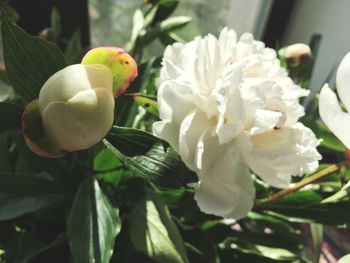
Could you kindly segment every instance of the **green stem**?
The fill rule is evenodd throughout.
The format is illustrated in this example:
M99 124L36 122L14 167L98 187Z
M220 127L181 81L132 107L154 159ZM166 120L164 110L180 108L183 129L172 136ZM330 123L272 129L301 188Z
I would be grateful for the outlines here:
M326 176L335 172L339 171L342 165L340 164L334 164L329 166L324 169L319 171L314 174L295 184L291 187L286 189L284 189L272 195L268 198L267 202L273 202L277 200L282 199L281 198L293 193L307 185L312 183Z

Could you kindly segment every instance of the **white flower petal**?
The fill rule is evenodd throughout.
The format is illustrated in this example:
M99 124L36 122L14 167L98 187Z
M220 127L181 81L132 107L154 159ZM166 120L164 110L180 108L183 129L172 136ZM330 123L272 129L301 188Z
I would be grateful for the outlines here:
M346 108L349 113L350 111L350 52L345 55L340 64L337 71L336 81L337 85L337 89L340 100L342 101Z
M280 127L284 124L284 115L280 112L268 110L258 109L255 114L256 115L254 125L254 127L250 129L249 134L251 135L255 135L266 132L275 128Z
M63 149L69 151L83 150L89 148L100 141L105 136L112 126L114 118L114 99L110 89L110 91L103 88L98 88L96 89L90 89L81 92L66 102L51 102L47 105L42 113L43 123L44 129L46 134L51 141Z
M239 142L246 162L251 169L266 182L276 187L286 187L290 182L291 175L301 175L312 172L318 167L318 160L322 159L316 148L319 143L317 139L311 130L300 123L298 123L290 127L285 127L249 137L247 135L239 137Z
M222 61L223 61L224 65L227 65L234 62L236 59L236 52L237 36L236 32L232 29L224 28L221 32L218 40L220 44L220 49Z
M205 160L211 159L211 165L200 171L199 175L200 181L198 188L195 194L195 199L202 212L237 219L239 219L245 216L252 208L255 193L251 176L240 155L237 151L234 146L229 146L218 152L214 152L212 147L206 147L209 145L219 147L218 140L207 132L204 138L204 146L203 155Z
M186 86L181 86L180 83L175 82L167 81L161 85L158 91L158 102L160 118L167 121L174 121L180 125L184 117L191 111L195 108L192 103L190 91L189 89L188 91Z
M242 69L242 65L238 63L232 65L227 67L223 72L221 77L216 82L216 86L212 93L212 94L215 99L217 104L218 114L218 119L216 131L218 135L221 144L227 143L233 139L240 131L243 125L245 115L244 110L243 102L240 94L239 86L242 80L241 75Z
M189 168L197 172L197 168L195 165L196 155L198 142L200 137L204 130L211 126L210 122L206 117L205 113L198 111L193 111L187 115L181 124L179 135L179 152L182 159Z
M346 113L342 111L335 93L329 88L328 84L325 84L322 89L320 93L319 106L319 112L322 120L327 126L344 145L348 148L350 148L350 113Z
M179 124L174 122L168 121L160 121L153 123L152 129L154 135L166 141L178 152L179 150Z

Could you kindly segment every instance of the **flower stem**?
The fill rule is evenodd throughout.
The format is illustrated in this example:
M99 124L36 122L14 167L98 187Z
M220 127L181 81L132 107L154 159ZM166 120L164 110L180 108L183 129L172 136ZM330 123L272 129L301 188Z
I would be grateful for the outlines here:
M293 193L305 186L314 182L326 176L335 172L339 171L341 167L341 164L334 164L329 166L324 169L319 171L312 175L297 183L291 187L286 189L284 189L272 195L268 198L267 202L273 202L280 199L285 196Z

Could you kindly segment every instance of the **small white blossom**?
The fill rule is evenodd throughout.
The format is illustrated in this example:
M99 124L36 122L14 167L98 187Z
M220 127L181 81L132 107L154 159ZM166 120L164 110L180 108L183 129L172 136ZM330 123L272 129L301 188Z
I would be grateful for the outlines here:
M249 168L267 182L277 187L287 186L292 176L314 171L317 167L320 156L316 149L318 141L312 131L296 121L305 113L299 102L299 98L309 93L295 85L281 66L274 50L265 47L263 43L255 40L251 34L246 33L237 41L235 31L224 28L218 38L210 34L204 38L197 38L186 44L176 43L166 48L163 59L163 65L160 78L161 82L158 92L158 101L161 121L155 123L153 127L154 134L169 142L179 153L184 163L198 175L199 180L195 196L196 201L203 212L237 219L245 216L252 209L255 192Z
M350 148L350 52L345 55L338 68L336 78L337 90L339 97L345 108L346 112L344 112L339 104L336 94L329 88L328 84L324 85L320 93L319 108L319 112L321 117L323 121L328 127L349 150Z

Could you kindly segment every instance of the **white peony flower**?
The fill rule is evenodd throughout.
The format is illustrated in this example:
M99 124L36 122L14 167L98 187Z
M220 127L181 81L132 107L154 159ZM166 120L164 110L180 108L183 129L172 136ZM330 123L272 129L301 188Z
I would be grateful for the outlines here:
M350 149L350 52L345 55L338 68L336 79L337 91L340 99L343 104L345 109L348 112L344 112L339 104L336 94L329 88L328 84L324 85L320 93L319 106L319 112L321 117L323 121L328 127L335 135L346 147L346 148Z
M112 90L112 72L108 67L99 64L89 65L76 64L67 67L59 71L49 78L40 90L39 99L39 106L45 133L48 138L53 144L62 149L68 151L73 151L86 149L99 142L107 133L112 126L114 118L114 98Z
M204 38L197 38L186 44L176 43L166 48L163 59L163 65L160 78L161 82L158 92L159 113L161 121L154 123L153 128L154 134L169 142L179 153L184 163L198 175L199 180L195 198L202 212L238 219L245 216L252 209L255 192L249 168L266 181L277 187L286 186L290 181L291 175L298 175L315 170L320 156L316 149L319 142L310 130L296 121L305 113L298 100L309 93L293 83L279 63L274 50L264 47L264 43L254 40L252 34L245 34L237 41L235 31L224 28L218 39L210 34Z

